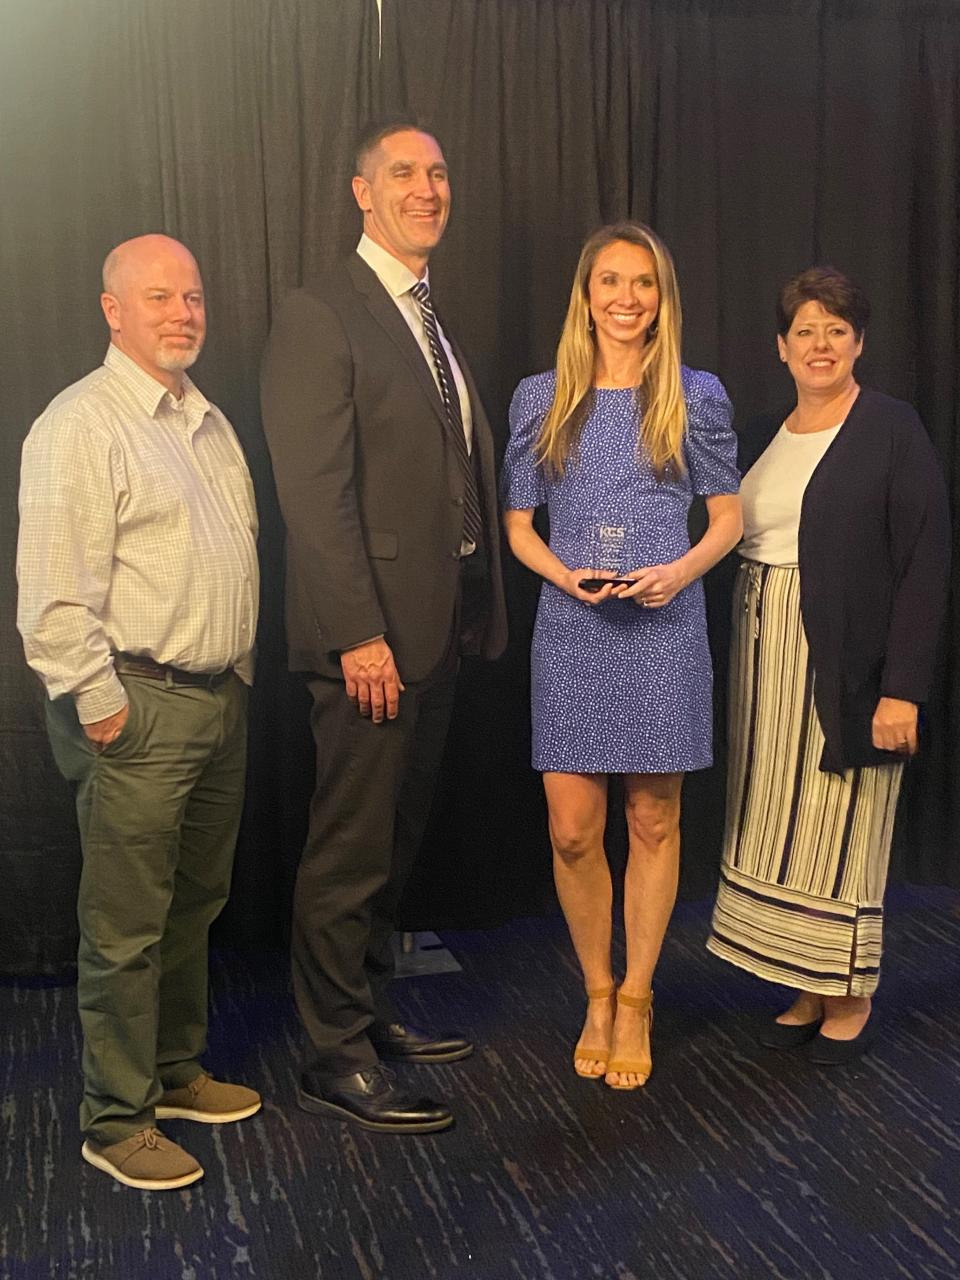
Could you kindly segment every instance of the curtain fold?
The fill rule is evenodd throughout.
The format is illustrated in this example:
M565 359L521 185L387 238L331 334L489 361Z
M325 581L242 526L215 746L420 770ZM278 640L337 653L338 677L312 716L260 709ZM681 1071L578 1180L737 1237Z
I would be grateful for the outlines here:
M862 283L875 306L861 369L863 380L918 405L957 498L958 208L960 10L953 3L917 0L591 0L385 0L384 92L409 104L437 129L451 162L455 208L435 273L480 380L502 446L510 393L521 376L551 366L579 246L597 223L629 215L654 224L675 253L682 288L686 363L719 373L743 423L758 411L789 405L792 388L775 354L774 297L781 281L814 261L832 261ZM511 647L496 672L464 677L485 682L485 698L458 704L445 771L458 784L440 796L426 859L409 899L437 914L453 905L442 870L453 840L471 895L491 883L483 864L500 856L511 869L549 863L538 780L526 771L526 664L537 586L524 571L510 568ZM956 673L957 591L953 591L946 649L921 760L909 769L896 843L900 875L960 885L957 836L960 681ZM687 778L684 795L683 891L707 894L715 882L723 817L724 726L731 573L728 563L708 577L707 595L716 673L716 768ZM515 821L470 830L462 823L462 801L479 779L482 792L513 810ZM495 766L481 758L491 700L500 705ZM614 846L623 846L616 802L610 806ZM509 882L492 893L506 904Z
M218 926L220 938L246 943L275 941L283 932L311 782L312 750L301 685L284 671L282 620L282 534L258 408L258 370L272 307L284 292L350 249L357 231L349 185L354 137L375 108L378 24L376 0L270 0L166 0L160 5L137 0L26 0L5 6L4 44L0 53L0 148L0 256L7 322L0 354L1 541L4 586L0 598L0 873L0 972L57 972L75 956L75 901L80 859L69 791L52 764L43 727L41 690L25 667L15 624L16 497L20 446L30 424L54 394L101 362L108 336L97 302L101 261L113 243L147 231L164 231L185 241L200 261L207 293L209 337L195 373L199 387L228 414L247 452L260 507L263 593L258 677L251 704L251 759L247 800L230 905Z
M8 0L0 59L0 257L7 323L0 356L0 850L0 972L54 972L72 960L78 856L70 795L48 756L39 688L25 668L15 625L14 557L19 449L31 421L55 393L99 363L108 339L97 304L99 266L112 243L150 229L181 237L199 256L208 294L210 334L196 380L232 419L251 461L261 513L264 590L258 680L252 703L250 784L232 900L218 936L249 945L282 936L313 776L304 688L284 671L281 529L258 412L256 375L272 308L287 290L352 248L360 226L350 191L354 137L365 118L405 106L436 129L451 164L454 201L449 230L432 267L439 307L469 356L502 449L510 394L521 376L551 366L580 242L597 223L630 214L656 225L676 255L684 298L686 362L721 374L742 421L791 397L774 349L773 297L781 279L817 259L833 261L863 283L875 305L863 365L863 380L917 404L945 466L955 503L958 495L960 12L952 0L383 0L381 31L375 0L84 0ZM467 663L424 862L404 905L407 924L491 923L550 901L549 854L539 778L530 771L527 662L537 585L510 562L511 647L499 664ZM960 886L957 852L960 593L955 592L924 757L908 771L896 844L900 874ZM717 676L717 768L686 781L684 891L708 893L716 873L722 810L728 571L721 566L707 586Z

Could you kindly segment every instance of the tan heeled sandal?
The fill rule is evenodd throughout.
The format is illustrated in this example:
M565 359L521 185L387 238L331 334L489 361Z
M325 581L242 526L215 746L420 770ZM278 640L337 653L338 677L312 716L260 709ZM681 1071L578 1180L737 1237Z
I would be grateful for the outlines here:
M604 1048L592 1047L581 1040L576 1044L573 1055L575 1072L581 1077L587 1079L601 1079L608 1069L607 1063L609 1058L610 1048L609 1042ZM614 994L616 987L612 984L604 988L587 989L586 993L588 1002L596 1000L608 999ZM576 1064L577 1059L585 1059L601 1063L601 1069L596 1072L589 1072L581 1070Z
M623 1090L632 1090L645 1084L652 1072L652 1055L645 1058L630 1059L622 1058L609 1060L605 1074L616 1073L620 1075L633 1074L644 1077L641 1081L634 1083L608 1083L608 1087ZM653 994L652 990L642 996L636 997L617 991L617 1004L636 1009L646 1013L648 1024L648 1034L652 1032L653 1014L652 1004Z

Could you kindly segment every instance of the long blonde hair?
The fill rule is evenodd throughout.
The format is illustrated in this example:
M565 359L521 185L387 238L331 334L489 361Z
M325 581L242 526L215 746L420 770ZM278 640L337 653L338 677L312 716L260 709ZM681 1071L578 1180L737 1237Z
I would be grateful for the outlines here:
M557 349L555 395L537 438L535 450L536 461L555 477L562 477L566 464L578 445L583 425L592 408L597 347L589 310L589 282L598 254L609 245L622 241L647 249L654 257L659 295L659 312L648 333L638 392L638 409L643 413L637 448L643 450L660 479L669 472L684 473L683 443L687 421L680 366L681 307L675 269L669 250L655 232L641 223L626 221L598 228L585 242L578 262L565 321Z

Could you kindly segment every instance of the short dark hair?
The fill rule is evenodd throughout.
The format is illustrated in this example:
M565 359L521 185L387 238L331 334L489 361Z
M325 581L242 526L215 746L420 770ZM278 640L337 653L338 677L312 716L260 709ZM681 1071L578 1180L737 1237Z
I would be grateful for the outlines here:
M389 117L373 120L365 124L358 136L355 151L355 174L361 174L368 158L384 139L400 132L413 131L427 134L435 138L433 131L416 116L409 114L397 114Z
M818 301L826 311L841 318L850 324L858 338L862 336L870 317L870 303L861 289L844 274L832 266L815 266L807 269L787 281L780 290L776 305L778 334L785 337L799 308L807 301Z

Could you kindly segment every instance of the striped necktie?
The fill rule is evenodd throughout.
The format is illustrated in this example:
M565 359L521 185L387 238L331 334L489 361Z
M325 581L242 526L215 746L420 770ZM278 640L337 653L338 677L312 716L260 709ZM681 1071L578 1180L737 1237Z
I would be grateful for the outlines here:
M467 446L459 397L447 355L440 339L436 317L429 295L429 285L421 280L412 287L411 293L419 305L439 385L441 397L464 479L464 515L463 538L478 546L481 537L482 519L476 479Z

